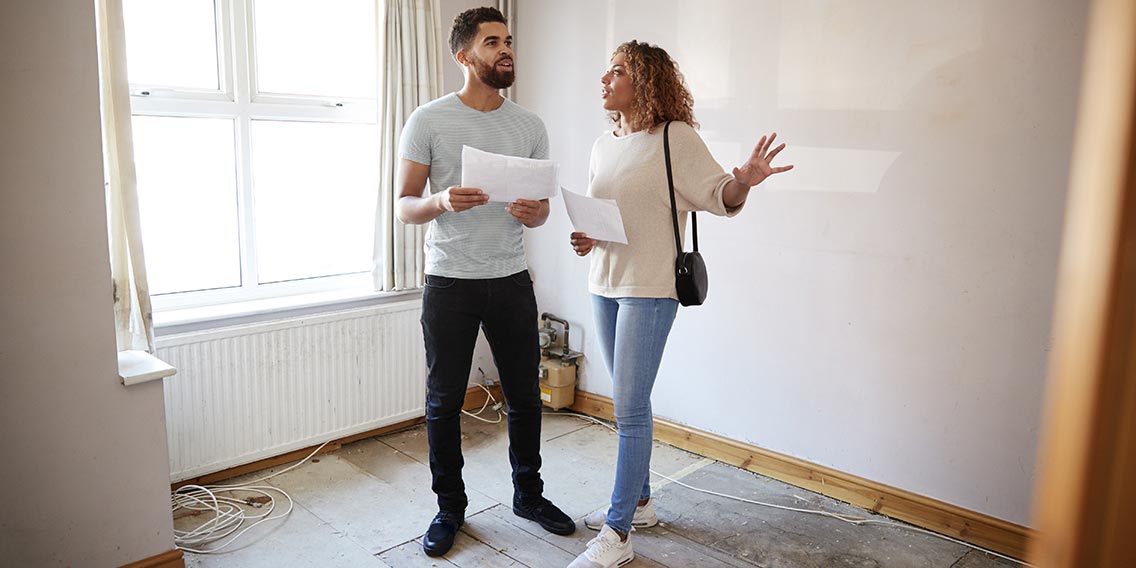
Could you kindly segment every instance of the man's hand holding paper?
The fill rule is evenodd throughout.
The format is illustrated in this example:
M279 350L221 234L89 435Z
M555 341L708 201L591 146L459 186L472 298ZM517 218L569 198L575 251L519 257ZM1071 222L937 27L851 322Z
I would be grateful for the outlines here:
M540 219L542 214L547 212L542 210L547 208L542 201L538 201L523 199L519 199L506 205L506 211L523 224L531 227Z

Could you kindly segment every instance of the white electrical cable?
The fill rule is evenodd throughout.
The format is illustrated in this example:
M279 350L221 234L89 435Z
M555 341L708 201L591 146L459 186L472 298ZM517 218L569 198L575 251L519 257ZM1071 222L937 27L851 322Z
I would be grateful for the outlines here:
M469 412L463 409L461 412L471 417L486 423L495 424L500 423L502 416L501 407L502 409L502 404L495 399L487 387L483 384L477 383L486 393L487 397L481 409L474 413ZM481 418L480 415L485 411L491 400L494 404L492 408L497 414L497 420L490 420L485 418Z
M176 515L182 509L196 512L212 511L215 515L192 530L184 531L175 529L175 546L184 551L201 554L219 553L234 542L247 531L262 523L287 517L292 511L294 504L293 499L283 490L270 485L254 485L260 482L285 473L305 463L327 445L330 441L320 445L301 461L283 470L240 485L187 485L180 487L171 494L172 512ZM280 493L287 501L287 509L274 517L273 513L277 507L275 498L270 492ZM259 497L239 498L221 495L238 491L259 494ZM266 508L262 514L252 514L246 512L242 505ZM241 527L248 521L254 521L247 526Z
M916 527L891 521L884 521L825 511L790 507L752 500L699 488L687 484L657 472L652 469L650 473L683 487L698 492L745 503L807 514L814 514L829 517L858 526L872 524L893 527L920 533L950 541L1028 567L1033 567L1033 565L1000 553L942 534ZM587 415L569 412L543 412L547 415L573 417L600 425L616 433L617 428L608 423ZM794 495L798 499L804 501L804 498Z

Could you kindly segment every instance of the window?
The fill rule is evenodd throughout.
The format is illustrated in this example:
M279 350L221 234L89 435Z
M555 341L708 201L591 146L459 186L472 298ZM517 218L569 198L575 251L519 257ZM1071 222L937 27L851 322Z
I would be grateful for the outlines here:
M376 0L180 0L176 2L124 0L124 7L138 187L148 274L155 309L173 309L364 286L369 286L378 180Z

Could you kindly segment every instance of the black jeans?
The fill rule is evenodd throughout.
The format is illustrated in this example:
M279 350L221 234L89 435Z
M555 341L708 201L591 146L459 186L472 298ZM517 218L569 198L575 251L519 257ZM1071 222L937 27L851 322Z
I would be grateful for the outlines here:
M428 372L426 418L433 491L437 494L439 510L463 514L468 503L461 471L464 464L461 447L460 412L463 406L479 327L483 328L497 366L508 410L509 455L515 492L525 496L543 494L543 484L539 474L541 459L539 454L542 406L538 382L540 353L538 343L536 303L531 278L526 270L507 277L481 280L461 279L427 275L423 299L422 323Z

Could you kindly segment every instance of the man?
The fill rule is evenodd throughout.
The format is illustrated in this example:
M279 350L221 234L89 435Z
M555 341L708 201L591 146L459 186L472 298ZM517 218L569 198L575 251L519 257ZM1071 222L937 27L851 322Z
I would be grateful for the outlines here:
M467 145L487 152L547 160L549 151L546 129L538 117L501 96L499 90L509 87L514 81L512 40L501 12L483 6L457 15L450 33L450 49L466 78L462 89L419 107L407 121L400 143L398 217L407 224L431 223L426 241L426 275L422 319L427 365L427 429L433 492L437 493L439 510L423 538L423 550L430 556L444 555L451 547L468 503L461 474L463 463L460 435L460 418L479 327L483 328L497 365L508 409L509 454L514 488L513 513L534 521L552 533L566 535L575 531L575 522L544 497L540 474L541 403L538 383L539 361L536 303L523 248L522 227L536 228L547 221L549 202L520 199L505 206L493 202L478 188L460 187L462 145ZM432 193L422 195L428 179Z

